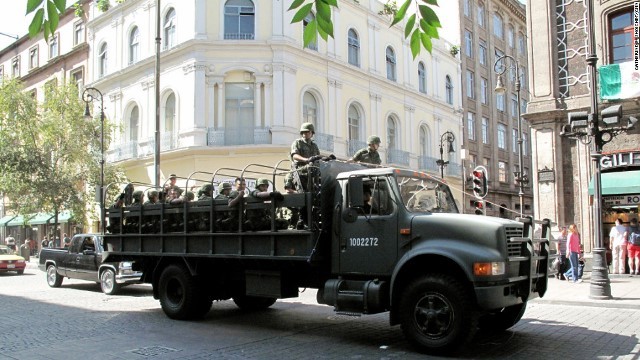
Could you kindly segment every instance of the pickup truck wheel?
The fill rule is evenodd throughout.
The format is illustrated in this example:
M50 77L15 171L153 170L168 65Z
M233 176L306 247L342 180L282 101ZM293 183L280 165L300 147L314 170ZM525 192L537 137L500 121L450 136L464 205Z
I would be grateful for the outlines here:
M180 320L189 320L203 317L209 310L212 302L202 293L195 278L189 274L188 270L181 266L177 265L169 265L162 273L159 280L159 297L162 309L169 318Z
M245 295L233 297L233 300L236 305L243 310L251 311L267 309L271 306L276 302L275 298L266 297L262 297L248 296Z
M49 265L47 268L46 277L48 285L55 288L61 286L63 279L64 278L57 273L57 269L55 265Z
M500 311L489 313L480 317L478 327L483 330L487 330L493 332L499 332L504 331L510 328L520 321L526 309L526 302L501 309Z
M120 288L119 284L116 282L116 278L115 273L112 269L106 269L101 272L100 277L100 284L102 292L107 295L113 295L117 293Z
M406 339L421 351L436 354L450 354L463 348L472 338L475 333L477 325L477 317L470 300L470 296L461 282L452 277L444 275L432 275L417 280L409 284L400 296L399 314L401 326Z

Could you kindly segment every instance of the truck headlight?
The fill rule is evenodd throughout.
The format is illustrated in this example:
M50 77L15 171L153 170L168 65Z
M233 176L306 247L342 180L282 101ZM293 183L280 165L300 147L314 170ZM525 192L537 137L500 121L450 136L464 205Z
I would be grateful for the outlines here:
M120 270L132 270L132 262L126 261L124 262L120 262L119 266Z
M505 273L505 262L479 262L474 264L473 270L475 276L483 276L504 275Z

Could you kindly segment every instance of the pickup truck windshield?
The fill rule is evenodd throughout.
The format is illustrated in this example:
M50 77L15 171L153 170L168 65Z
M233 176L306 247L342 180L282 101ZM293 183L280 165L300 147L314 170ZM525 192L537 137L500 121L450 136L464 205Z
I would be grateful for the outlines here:
M453 213L459 213L453 197L447 185L438 182L434 180L422 178L402 177L398 177L398 184L402 200L408 211L413 212L430 212Z

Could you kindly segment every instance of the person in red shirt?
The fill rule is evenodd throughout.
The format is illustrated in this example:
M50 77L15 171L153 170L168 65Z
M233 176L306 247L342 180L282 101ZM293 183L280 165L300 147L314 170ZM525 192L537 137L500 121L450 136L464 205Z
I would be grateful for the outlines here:
M581 242L580 235L577 228L577 224L571 224L569 227L569 234L567 240L567 253L569 256L571 266L573 283L578 283L582 282L582 279L579 279L579 268L580 246Z

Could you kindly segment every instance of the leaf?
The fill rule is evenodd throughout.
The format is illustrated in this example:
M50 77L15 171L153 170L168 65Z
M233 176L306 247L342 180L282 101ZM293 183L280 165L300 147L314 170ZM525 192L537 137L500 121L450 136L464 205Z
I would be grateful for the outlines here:
M407 38L410 34L415 24L416 16L416 14L412 14L409 18L405 27L405 38Z
M47 12L51 34L53 34L54 33L58 26L59 20L59 15L55 5L52 0L47 0L46 6L47 8Z
M327 40L327 37L323 35L323 32L328 35L329 35L333 38L333 33L334 29L331 21L329 16L329 18L325 18L321 16L319 16L315 19L318 21L318 29L323 39Z
M331 10L330 6L325 3L321 0L316 0L315 2L316 12L316 16L330 21L331 17Z
M438 4L437 5L437 0L421 0L424 2L428 4L437 6Z
M320 0L323 2L329 5L336 7L338 7L338 5L337 0Z
M309 22L306 26L303 33L303 40L304 46L306 46L313 43L317 40L317 22L318 21L314 20L310 22Z
M402 20L405 16L409 5L411 4L412 0L406 0L400 8L399 8L394 17L394 19L391 25L392 26L396 24Z
M430 37L426 34L422 33L420 37L423 46L430 54L432 51L432 42Z
M45 20L42 27L44 31L44 38L47 43L51 33L50 28L49 21L47 20ZM44 13L44 9L42 9L43 11Z
M305 5L297 11L292 20L291 23L295 23L304 20L311 10L313 3L310 3Z
M433 39L439 39L439 34L437 28L428 24L427 22L421 19L420 22L420 27L423 31L425 33L431 37Z
M65 11L66 7L66 0L54 0L55 2L56 8L57 8L59 13L61 13Z
M429 7L425 5L420 5L419 8L420 13L422 17L425 21L431 25L436 27L440 27L440 23L437 15L434 10Z
M416 28L411 36L410 42L410 46L414 60L416 57L420 52L421 37L421 33L419 28Z
M32 12L37 8L40 6L43 1L44 0L28 0L27 4L26 15Z
M44 13L44 9L40 8L35 14L29 26L29 36L32 38L36 36L39 33L43 26Z
M305 2L305 0L294 0L288 9L288 11L292 10L297 8Z

